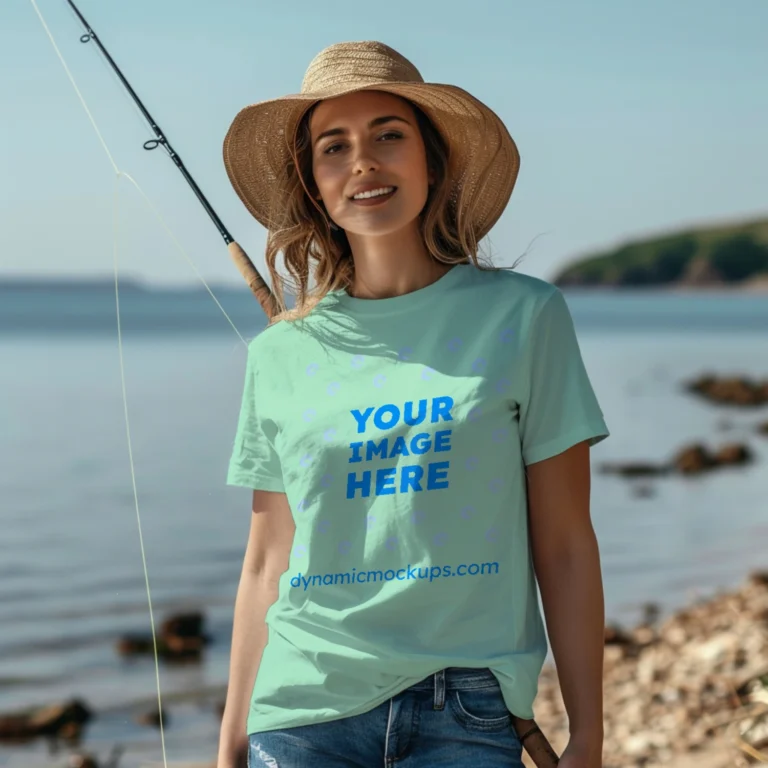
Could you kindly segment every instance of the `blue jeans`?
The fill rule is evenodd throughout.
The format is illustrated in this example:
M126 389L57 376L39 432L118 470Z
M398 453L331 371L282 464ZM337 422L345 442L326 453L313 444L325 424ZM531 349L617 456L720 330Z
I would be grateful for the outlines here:
M496 679L489 669L448 668L426 678L368 712L328 722L249 734L248 768L391 768L465 768L479 766L491 768L522 768L522 747Z

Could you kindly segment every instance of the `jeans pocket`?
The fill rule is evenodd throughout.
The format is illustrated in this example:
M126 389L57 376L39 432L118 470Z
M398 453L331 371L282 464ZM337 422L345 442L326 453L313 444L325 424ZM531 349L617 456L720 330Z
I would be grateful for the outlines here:
M460 724L469 729L486 732L503 731L511 728L512 718L498 686L490 686L481 688L471 688L449 691L448 698L452 712Z

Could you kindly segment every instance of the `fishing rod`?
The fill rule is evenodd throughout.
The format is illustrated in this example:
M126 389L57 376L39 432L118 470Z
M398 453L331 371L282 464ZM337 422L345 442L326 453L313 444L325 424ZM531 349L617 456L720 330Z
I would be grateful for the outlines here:
M66 0L86 30L79 40L83 43L95 42L101 52L137 106L155 134L157 138L148 140L143 144L143 148L148 151L163 147L188 183L221 235L235 264L269 319L277 313L277 300L271 289L264 280L243 248L236 242L214 210L159 126L147 109L73 1Z

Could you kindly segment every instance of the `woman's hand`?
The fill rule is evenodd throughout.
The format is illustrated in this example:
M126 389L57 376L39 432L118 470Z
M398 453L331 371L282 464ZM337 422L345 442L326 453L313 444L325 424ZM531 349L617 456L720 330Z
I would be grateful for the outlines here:
M558 768L602 768L602 742L594 746L584 742L571 739L562 754L558 763Z

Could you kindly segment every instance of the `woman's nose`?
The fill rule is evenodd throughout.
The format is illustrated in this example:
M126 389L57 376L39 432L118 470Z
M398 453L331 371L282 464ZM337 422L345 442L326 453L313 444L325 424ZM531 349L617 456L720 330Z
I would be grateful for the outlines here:
M353 171L356 173L363 173L377 170L379 168L379 164L374 155L369 150L367 147L361 147L355 151L353 158Z

